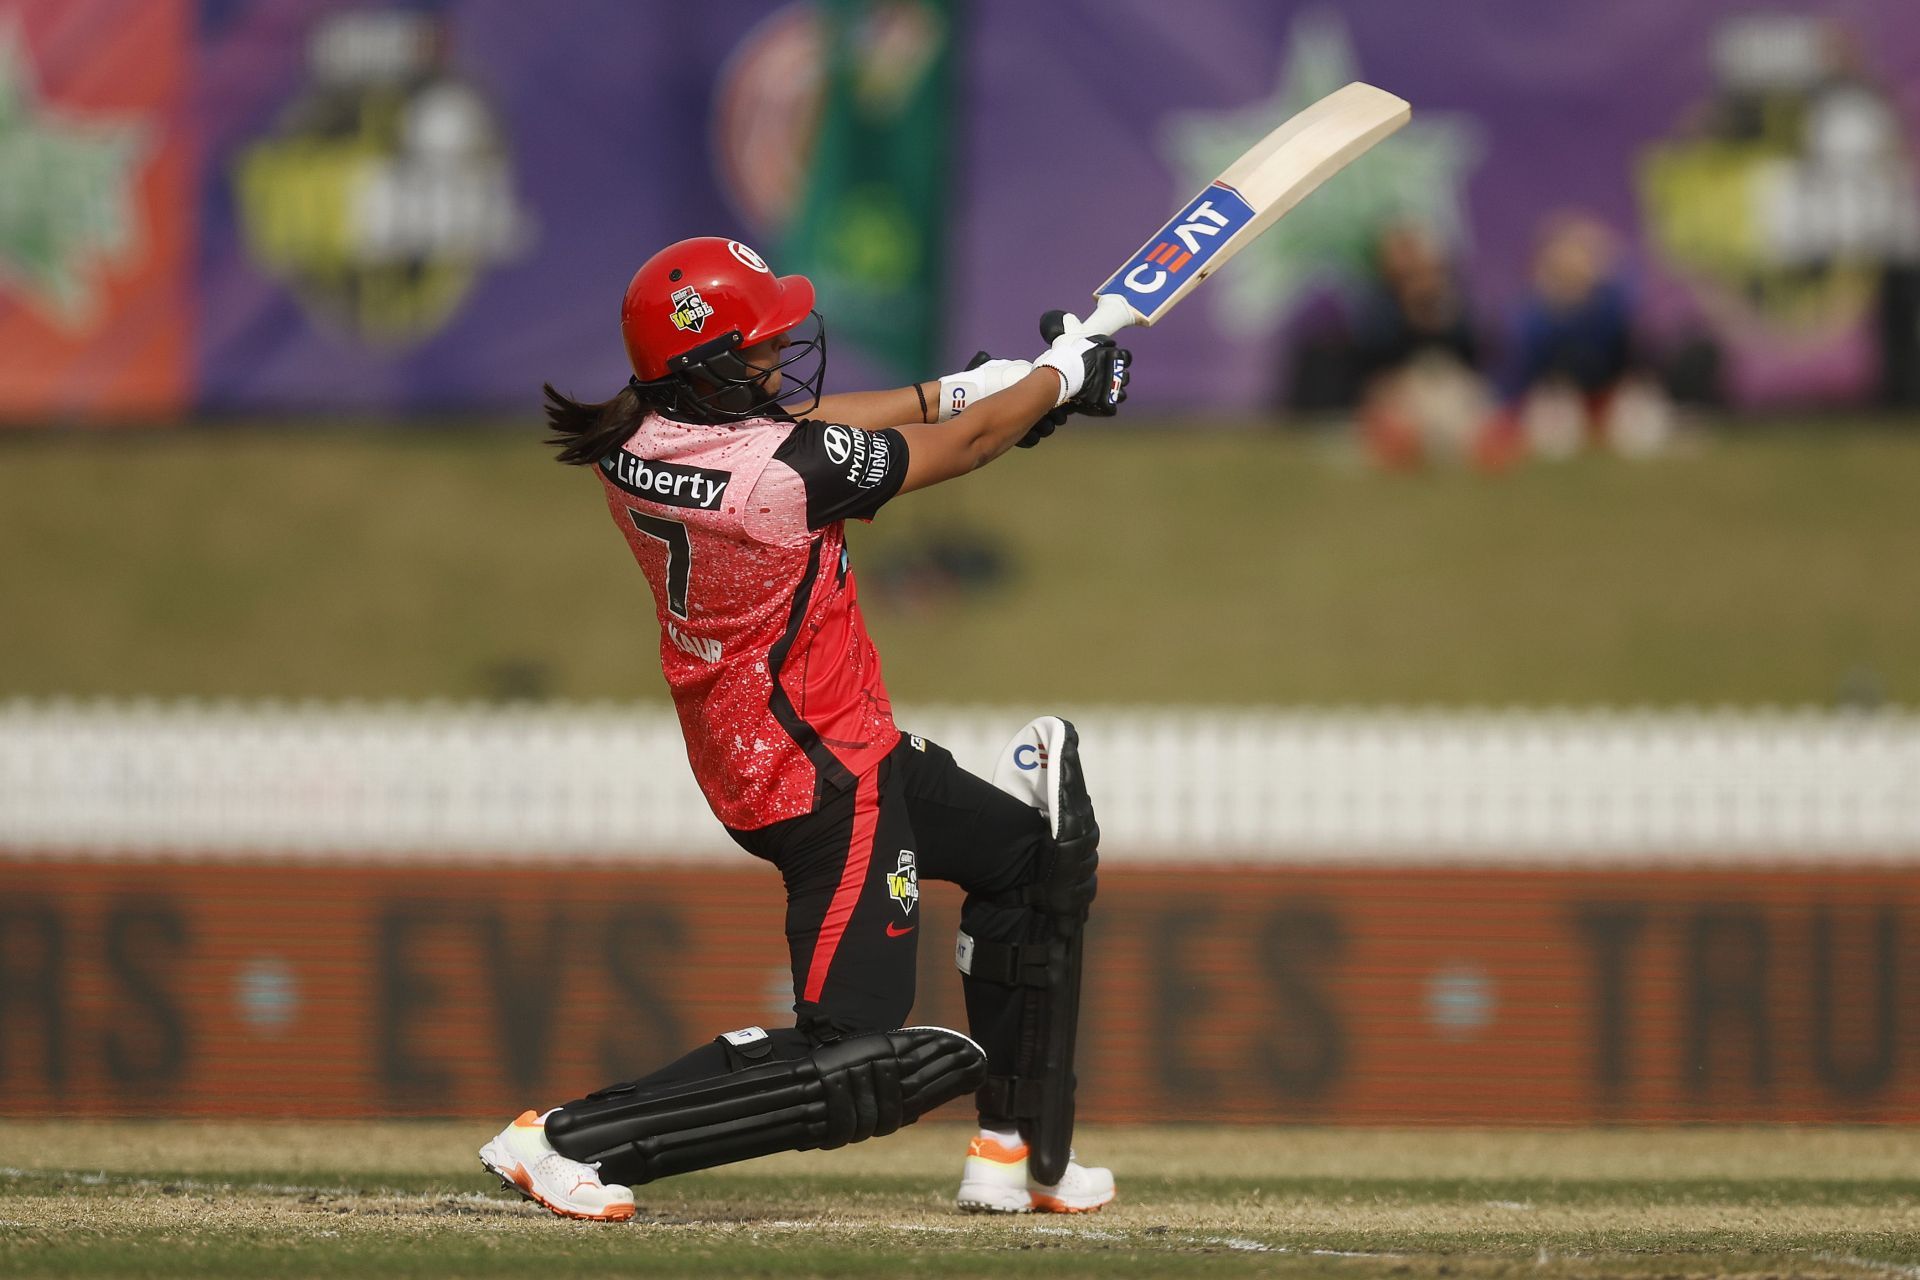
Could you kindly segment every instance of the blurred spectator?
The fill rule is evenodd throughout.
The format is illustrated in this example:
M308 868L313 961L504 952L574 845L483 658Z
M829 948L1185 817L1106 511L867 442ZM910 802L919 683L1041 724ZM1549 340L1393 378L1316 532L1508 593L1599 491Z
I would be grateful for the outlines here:
M1346 414L1356 408L1360 393L1360 377L1351 316L1344 300L1327 290L1311 297L1288 325L1285 351L1277 369L1281 376L1273 401L1292 422L1302 415Z
M1424 226L1402 222L1385 229L1375 248L1376 286L1361 307L1354 340L1361 385L1360 425L1370 453L1386 466L1406 466L1437 456L1466 455L1487 417L1490 402L1480 373L1481 348L1458 276L1435 236Z
M1356 337L1367 379L1402 368L1417 356L1429 352L1449 353L1462 367L1478 367L1479 348L1456 276L1435 236L1420 224L1400 223L1386 228L1373 251L1378 286L1362 306Z
M895 522L894 536L874 555L866 582L875 599L894 609L924 616L954 608L1003 588L1017 576L1017 563L1002 540L989 530L948 522L922 526L910 516Z
M1643 372L1634 343L1631 296L1612 231L1589 215L1571 211L1549 218L1541 234L1532 267L1531 292L1516 315L1500 387L1508 412L1483 444L1482 460L1498 465L1524 449L1549 457L1566 457L1588 443L1606 443L1635 456L1659 450L1670 435L1671 414L1663 394Z

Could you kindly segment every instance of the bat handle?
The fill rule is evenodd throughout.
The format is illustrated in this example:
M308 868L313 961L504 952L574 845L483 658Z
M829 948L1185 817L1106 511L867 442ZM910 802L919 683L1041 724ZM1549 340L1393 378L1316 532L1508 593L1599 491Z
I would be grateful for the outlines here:
M1113 294L1097 295L1097 305L1082 323L1081 331L1114 335L1126 328L1139 323L1140 316L1123 297Z
M1122 298L1116 295L1097 295L1097 305L1074 329L1075 334L1102 333L1110 336L1129 326L1140 322L1139 314ZM1066 331L1064 312L1055 310L1045 313L1041 322L1042 339L1050 343Z

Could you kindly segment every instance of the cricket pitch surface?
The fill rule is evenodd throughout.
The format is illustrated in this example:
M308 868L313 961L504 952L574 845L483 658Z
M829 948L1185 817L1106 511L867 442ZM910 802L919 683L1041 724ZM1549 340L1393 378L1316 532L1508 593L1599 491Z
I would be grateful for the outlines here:
M1920 1277L1920 1132L1880 1129L1339 1130L1308 1128L1084 1128L1080 1150L1116 1170L1120 1199L1098 1215L975 1218L956 1215L950 1203L970 1129L935 1122L841 1152L783 1156L636 1188L641 1212L626 1225L564 1222L502 1191L473 1155L492 1130L486 1123L398 1122L353 1124L10 1121L0 1127L0 1276L574 1276L651 1275L1087 1277L1121 1275L1437 1276Z

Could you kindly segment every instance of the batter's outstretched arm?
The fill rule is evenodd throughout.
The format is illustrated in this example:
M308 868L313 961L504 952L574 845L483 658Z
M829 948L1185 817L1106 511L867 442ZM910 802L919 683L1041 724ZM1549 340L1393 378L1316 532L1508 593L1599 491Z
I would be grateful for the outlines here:
M1033 370L1005 389L978 400L957 417L939 426L906 426L898 429L908 446L908 468L900 492L926 487L976 470L1018 443L1041 417L1070 400L1110 368L1115 345L1109 336L1074 334L1060 334L1034 363Z
M817 406L808 416L869 430L876 430L931 421L940 401L941 383L936 379L918 384L918 396L914 385L893 389L842 393L822 397Z
M1062 397L1063 378L1053 368L1039 368L1011 387L978 402L952 422L935 425L908 425L897 428L908 445L908 468L899 492L915 490L966 474L990 462L1015 445L1041 416L1052 410Z
M1034 364L1023 360L994 360L983 351L962 371L899 389L843 394L823 398L815 412L824 419L873 431L907 424L945 423L989 396L1008 389L1032 372Z

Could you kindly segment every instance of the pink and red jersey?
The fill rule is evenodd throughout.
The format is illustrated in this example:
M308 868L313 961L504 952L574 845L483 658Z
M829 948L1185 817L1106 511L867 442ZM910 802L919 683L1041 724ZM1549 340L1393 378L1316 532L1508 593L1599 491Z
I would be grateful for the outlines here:
M652 587L661 628L661 663L678 712L694 774L716 815L730 828L751 829L810 812L826 791L844 789L875 767L899 740L876 651L860 615L841 522L871 516L899 490L908 463L905 441L896 430L870 432L839 424L776 416L722 425L690 424L653 414L599 468L609 507Z

